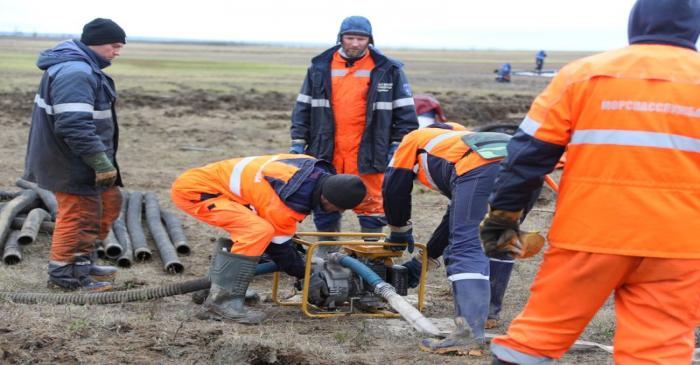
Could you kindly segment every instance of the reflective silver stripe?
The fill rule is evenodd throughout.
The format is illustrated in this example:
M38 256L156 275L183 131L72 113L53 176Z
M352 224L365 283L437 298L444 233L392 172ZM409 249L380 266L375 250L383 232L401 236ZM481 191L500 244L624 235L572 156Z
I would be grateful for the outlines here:
M303 103L310 104L312 100L311 96L303 94L299 94L296 101L299 102Z
M37 93L34 100L38 107L44 109L47 114L52 115L69 112L81 112L92 113L93 119L107 119L112 117L112 113L111 109L105 110L99 110L95 111L92 105L85 103L67 103L57 104L53 106L47 104Z
M57 104L53 106L53 110L54 114L58 114L68 112L84 112L91 113L94 111L94 107L92 105L85 103L64 103L62 104Z
M407 98L398 99L394 100L392 104L393 108L398 108L406 106L414 105L414 99L411 97Z
M375 102L373 105L373 110L391 110L393 109L392 104L391 102Z
M448 280L449 280L453 282L455 281L466 280L489 280L489 276L483 275L479 273L461 273L457 274L449 275Z
M489 260L494 262L509 263L515 263L515 260L509 260L493 258L489 258Z
M230 177L229 186L230 191L241 198L241 183L242 175L244 168L256 157L246 157L240 161L235 165Z
M279 155L278 155L271 158L267 161L262 164L256 173L254 180L255 183L262 181L262 172L265 167L270 163L275 161L279 159Z
M419 153L419 158L422 165L423 170L426 177L431 186L428 188L434 188L437 186L436 185L430 173L428 166L428 159L427 161L428 154L424 152L420 154Z
M330 103L328 99L312 99L311 102L311 106L314 107L325 107L330 108Z
M573 133L570 144L604 144L659 148L674 149L683 151L700 153L700 139L672 134L652 132L621 130L578 130Z
M526 365L546 365L553 364L554 360L550 358L537 356L527 354L493 342L491 344L491 351L493 355L504 362Z
M36 94L35 97L34 101L37 105L39 107L45 110L47 114L52 115L53 113L53 108L49 105L47 105L45 101L41 98L39 94Z
M102 110L94 111L93 114L93 119L107 119L112 117L112 113L111 109L109 110Z
M537 131L540 127L541 123L535 120L530 118L529 116L526 116L521 123L519 127L522 130L527 134L531 136L534 136Z
M371 70L358 70L354 72L354 76L357 77L370 77L371 73Z
M343 69L335 69L331 71L331 76L334 77L341 77L346 75L347 74L347 70Z
M463 132L448 132L450 133L445 133L437 136L430 140L426 145L424 149L426 152L430 152L435 146L446 139L451 138L451 137L464 134Z
M291 236L274 236L271 240L272 243L278 244L282 244L288 241L293 237Z

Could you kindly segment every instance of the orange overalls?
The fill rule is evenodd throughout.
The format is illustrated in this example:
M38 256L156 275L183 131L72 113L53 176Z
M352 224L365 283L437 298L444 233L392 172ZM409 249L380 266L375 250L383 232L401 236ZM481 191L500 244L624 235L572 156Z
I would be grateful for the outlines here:
M367 110L367 97L370 81L370 75L375 64L368 50L363 57L355 62L352 66L346 67L346 61L336 52L331 63L332 94L331 101L336 128L334 146L333 164L339 174L351 174L359 176L367 188L367 195L364 201L353 210L357 215L384 216L381 189L384 173L359 174L358 167L358 158L360 143L365 129Z
M512 323L506 335L493 340L492 350L499 359L507 348L531 356L559 358L566 352L610 295L614 293L616 315L615 362L619 364L689 364L693 353L695 328L700 322L700 243L696 228L700 227L700 63L699 53L684 48L662 45L633 45L583 59L566 66L534 102L520 129L535 140L566 147L567 159L562 176L556 210L549 236L550 247L532 286L530 298L525 308Z
M295 154L281 154L269 156L257 156L220 161L203 167L188 170L176 179L172 187L172 198L175 205L182 210L205 223L225 229L229 234L234 244L231 249L231 253L249 256L260 256L270 243L282 244L288 241L296 231L297 224L307 216L290 208L281 199L267 179L288 182L299 169L295 166L278 160L312 159L308 156Z

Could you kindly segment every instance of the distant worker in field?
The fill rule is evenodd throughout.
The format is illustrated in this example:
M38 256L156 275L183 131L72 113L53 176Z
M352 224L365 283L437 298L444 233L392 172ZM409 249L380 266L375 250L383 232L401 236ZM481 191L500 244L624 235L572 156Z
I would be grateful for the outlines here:
M487 210L487 198L506 152L505 145L510 138L507 134L453 131L446 125L433 124L433 127L414 131L405 136L388 168L383 185L384 207L391 232L387 242L408 242L409 253L413 251L411 245L414 241L411 220L411 195L414 179L448 197L450 202L441 222L435 230L428 244L428 254L431 259L436 259L444 254L447 274L452 286L454 301L456 330L445 339L425 339L420 344L421 350L437 353L455 352L480 356L485 348L485 327L489 311L489 300L493 295L500 306L513 264L513 258L505 254L498 260L489 261L484 252L479 237L479 224ZM420 262L414 259L404 264L409 270L411 285L417 284L421 267ZM491 293L490 274L498 284L497 289Z
M304 278L305 263L292 244L292 237L296 232L298 223L314 210L320 210L328 213L339 212L356 207L366 197L366 189L360 178L354 175L343 174L337 175L330 163L300 154L280 154L276 155L239 158L221 161L187 171L177 178L172 185L172 200L177 207L199 220L227 231L233 243L231 247L216 253L209 269L211 284L208 296L203 304L206 311L201 315L205 318L226 319L249 324L261 323L265 317L263 312L249 311L244 307L245 294L263 252L278 266L279 270L298 278Z
M450 127L446 129L461 130L467 130L467 128L460 124L453 122L449 122L444 113L440 103L432 94L416 94L414 97L415 108L418 116L418 120L419 128L425 128L437 123L438 124L445 124Z
M512 70L511 65L510 63L505 63L497 70L496 71L497 75L495 79L498 82L507 83L511 82L511 74ZM542 66L540 65L540 70Z
M291 153L303 153L332 162L338 173L358 175L367 187L368 193L366 199L354 209L358 217L362 232L380 233L386 224L382 204L381 186L386 167L393 153L404 135L418 127L411 88L399 62L384 55L375 47L371 24L368 19L360 16L351 16L343 20L337 38L338 44L313 58L293 111L291 130ZM341 214L319 212L313 215L317 230L324 232L340 231Z
M537 73L541 73L543 69L544 61L544 60L547 56L547 55L544 50L541 50L537 52L535 59L535 69Z
M491 346L495 364L551 364L567 351L608 298L614 294L616 317L613 360L617 364L690 364L694 353L694 332L700 321L700 244L696 228L700 226L700 125L697 112L700 108L700 57L696 50L700 24L700 0L638 0L631 11L628 29L630 46L577 60L564 67L533 103L519 130L508 144L508 154L489 200L490 212L482 223L481 235L487 254L500 254L517 247L518 220L530 193L543 183L543 175L551 171L567 147L567 159L562 175L556 209L549 235L550 246L532 285L528 303L511 324L505 336L495 337Z
M97 18L85 25L80 39L66 41L40 54L37 64L44 73L34 101L23 179L33 182L55 194L58 204L58 213L52 239L48 269L48 285L68 290L104 291L113 288L110 282L118 272L113 266L96 266L95 241L106 237L113 221L117 218L122 203L119 188L122 183L116 156L118 141L118 129L115 111L116 91L112 78L103 71L120 53L126 42L125 31L112 20Z

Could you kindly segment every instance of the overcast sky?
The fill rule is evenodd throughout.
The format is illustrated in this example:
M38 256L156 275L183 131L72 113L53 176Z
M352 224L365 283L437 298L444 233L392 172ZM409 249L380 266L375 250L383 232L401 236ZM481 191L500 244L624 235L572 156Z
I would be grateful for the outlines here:
M586 50L606 50L626 45L627 19L634 0L428 0L419 1L359 0L346 1L324 0L227 0L99 0L0 0L0 32L26 32L79 34L84 24L96 17L109 17L124 28L128 36L179 39L327 44L333 45L341 20L348 15L363 15L371 20L376 46L381 47L447 48L451 49Z

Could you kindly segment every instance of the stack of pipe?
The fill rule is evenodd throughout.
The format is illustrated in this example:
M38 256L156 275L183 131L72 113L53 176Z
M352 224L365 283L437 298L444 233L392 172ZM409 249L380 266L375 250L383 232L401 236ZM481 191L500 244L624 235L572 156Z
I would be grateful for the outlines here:
M191 250L183 231L181 221L176 215L160 206L156 194L135 191L129 192L122 190L123 203L118 217L113 224L105 240L97 243L97 252L104 257L114 260L120 267L130 267L134 261L149 261L153 257L143 228L144 210L146 222L162 262L164 270L169 273L179 273L185 270L177 255L188 255ZM34 242L39 232L52 233L58 205L52 192L39 188L36 184L20 179L16 185L24 189L18 192L0 191L0 251L4 263L11 266L22 261L22 247Z

